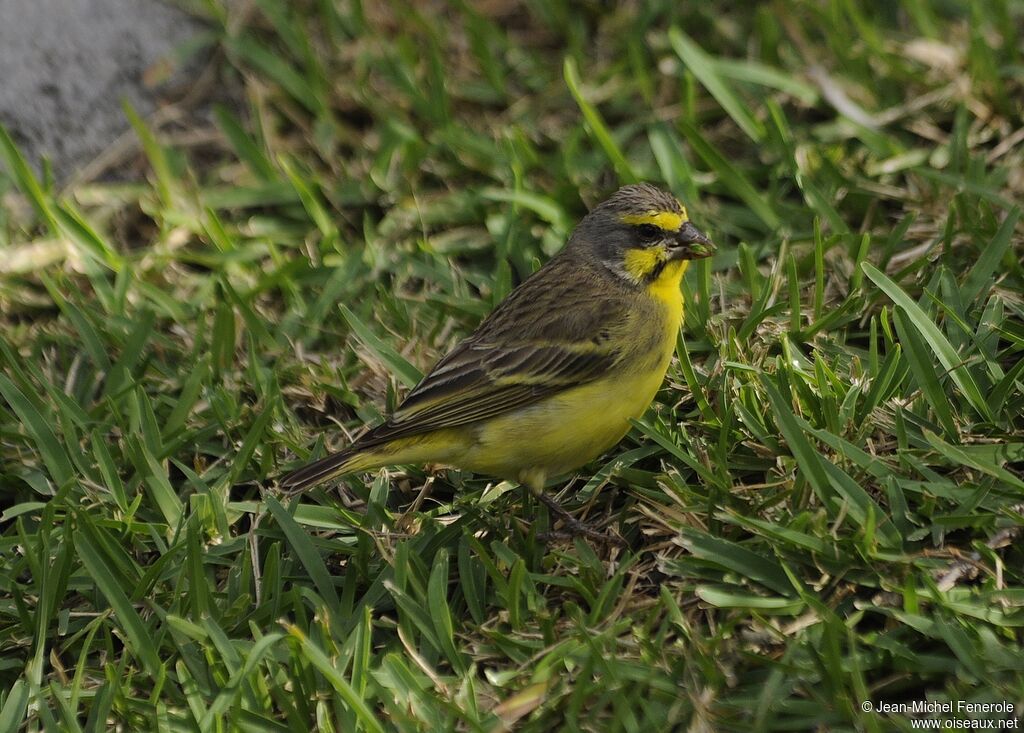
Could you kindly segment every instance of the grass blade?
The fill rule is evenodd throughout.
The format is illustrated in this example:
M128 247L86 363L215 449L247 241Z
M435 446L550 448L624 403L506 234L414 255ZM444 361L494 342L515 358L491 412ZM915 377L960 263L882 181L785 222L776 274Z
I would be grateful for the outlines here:
M747 135L756 143L760 143L765 135L764 127L754 118L746 104L742 102L722 76L715 60L705 52L688 36L676 27L671 27L668 36L673 49L686 66L691 71L726 112Z
M15 412L36 446L51 477L58 486L63 486L74 478L74 470L69 457L46 420L35 406L6 375L0 374L0 393Z
M676 123L692 147L720 178L724 186L748 206L769 230L777 229L781 224L781 220L763 196L743 172L731 163L728 159L709 143L698 129L683 119L679 119Z
M390 371L397 376L404 386L411 388L417 384L422 378L422 372L404 358L393 348L381 339L357 316L345 304L339 304L339 308L352 331L363 345L385 364Z
M158 655L159 646L121 585L120 579L110 571L117 564L115 559L106 555L92 520L84 511L77 514L78 529L76 549L84 567L108 602L116 617L118 626L134 648L134 652L150 676L157 679L163 673L162 664Z
M886 275L870 264L865 262L862 267L869 278L885 292L893 302L907 313L911 323L925 339L971 406L985 419L991 420L992 416L988 405L970 372L964 367L964 363L942 332L920 307L893 281Z
M939 375L933 367L931 352L926 347L916 329L908 323L904 311L898 307L894 313L894 320L901 342L906 349L907 361L920 389L926 400L931 406L946 435L951 439L958 439L959 431L950 409L948 396L940 383Z
M282 532L316 587L320 595L331 609L338 608L339 602L334 582L322 558L309 537L292 517L288 510L272 496L267 496L266 506L277 522Z
M568 56L564 62L563 69L564 79L584 118L592 134L612 164L621 183L634 183L638 181L638 177L621 151L595 107L584 97L580 87L579 73L575 61Z

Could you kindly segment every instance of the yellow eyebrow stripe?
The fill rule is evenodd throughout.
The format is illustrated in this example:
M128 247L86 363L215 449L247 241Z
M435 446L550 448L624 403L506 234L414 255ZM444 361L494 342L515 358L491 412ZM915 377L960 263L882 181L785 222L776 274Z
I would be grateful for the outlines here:
M641 214L626 214L621 217L621 222L632 225L652 224L666 231L678 231L684 223L688 222L688 218L685 208L681 208L681 212L657 211L651 211Z

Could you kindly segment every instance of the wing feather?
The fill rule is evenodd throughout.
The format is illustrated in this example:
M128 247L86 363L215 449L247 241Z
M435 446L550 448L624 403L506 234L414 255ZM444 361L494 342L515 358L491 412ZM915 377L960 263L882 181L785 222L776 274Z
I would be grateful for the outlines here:
M593 280L568 277L576 273L561 272L555 259L514 292L484 321L473 335L455 347L414 388L388 421L367 433L352 447L367 447L439 429L462 426L525 407L566 388L592 381L612 369L622 354L608 334L626 327L628 300L621 298L599 297L585 286ZM567 298L578 301L570 308L565 308ZM552 288L547 288L545 280L552 280Z

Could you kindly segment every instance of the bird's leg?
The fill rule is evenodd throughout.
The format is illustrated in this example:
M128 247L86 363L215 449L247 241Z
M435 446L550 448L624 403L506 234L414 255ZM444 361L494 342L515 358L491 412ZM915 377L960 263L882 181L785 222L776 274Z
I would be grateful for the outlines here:
M563 521L570 534L575 535L583 535L593 540L603 542L615 542L613 538L592 528L572 515L553 498L543 491L546 477L544 473L534 469L521 473L520 479L535 497L545 504L554 515ZM553 532L548 534L557 536L558 533Z
M535 494L538 499L542 502L559 518L563 521L571 534L576 535L583 535L596 541L606 542L613 541L608 535L594 529L576 518L563 507L554 499L546 493L540 492Z

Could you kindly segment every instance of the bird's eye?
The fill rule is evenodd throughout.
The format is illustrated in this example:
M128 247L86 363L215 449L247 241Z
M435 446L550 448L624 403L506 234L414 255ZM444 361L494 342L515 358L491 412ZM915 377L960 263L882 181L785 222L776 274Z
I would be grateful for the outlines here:
M638 225L638 234L641 239L646 242L651 242L659 239L662 235L662 230L655 225L648 223Z

